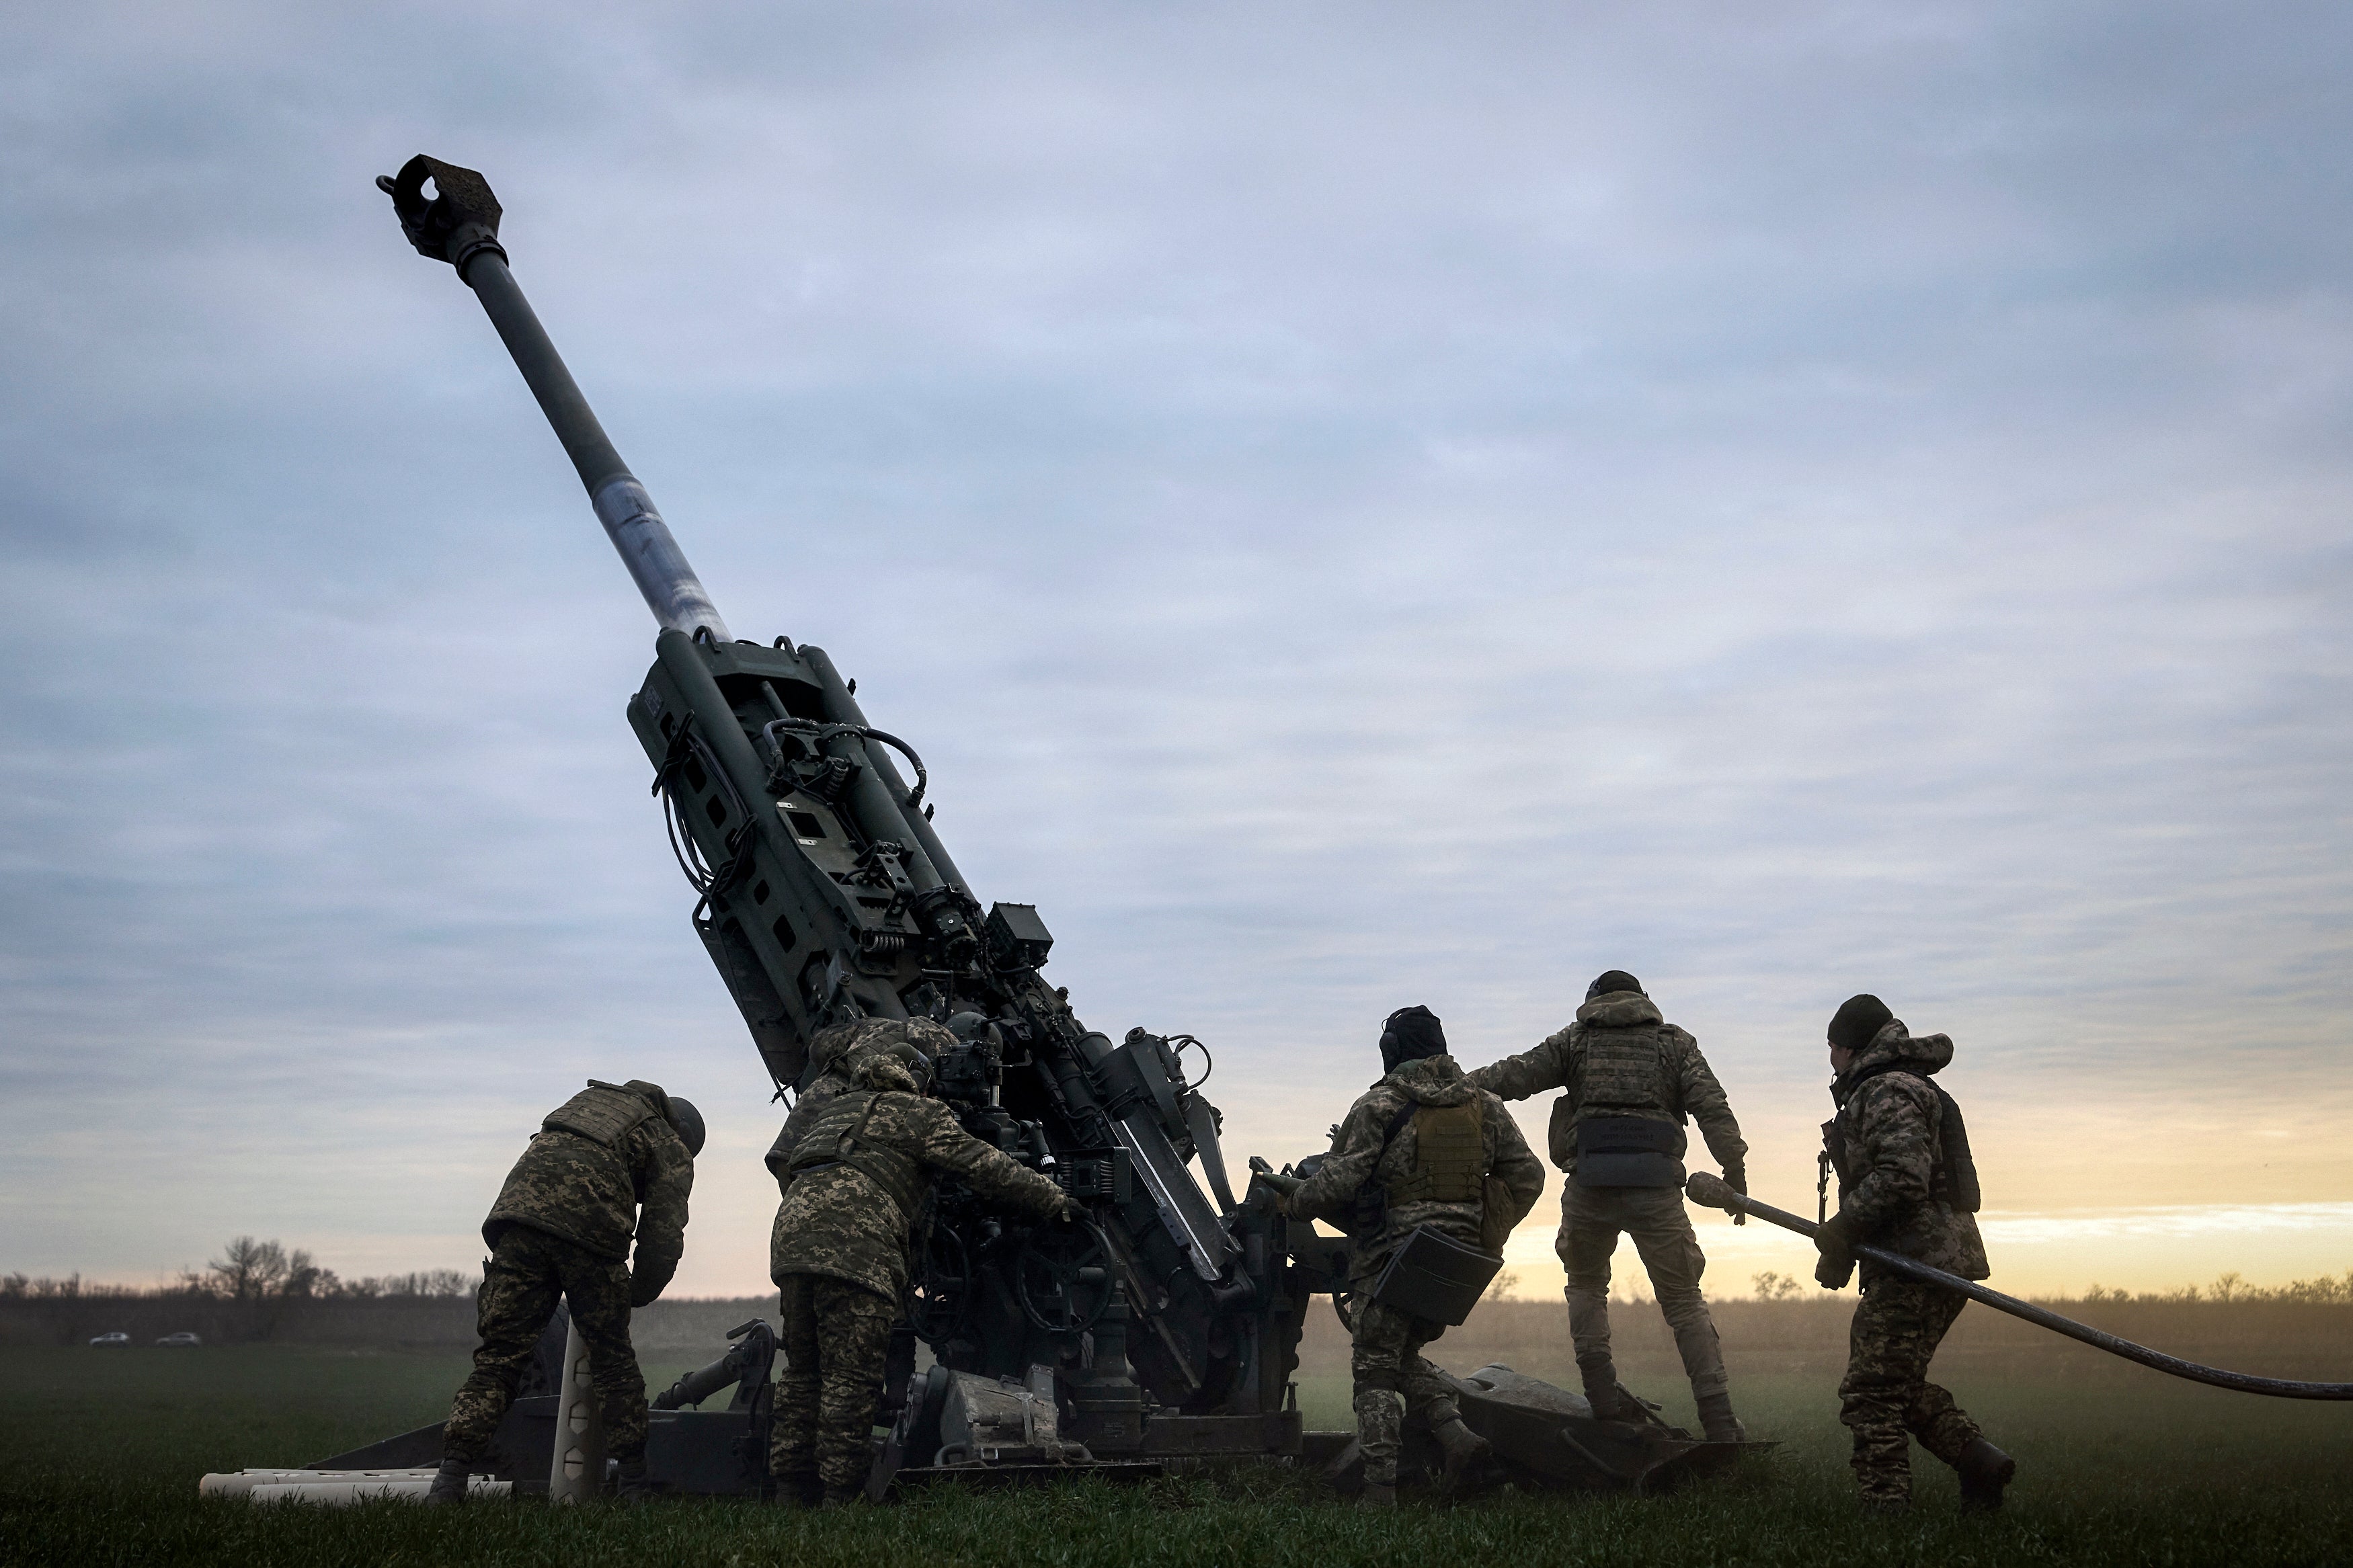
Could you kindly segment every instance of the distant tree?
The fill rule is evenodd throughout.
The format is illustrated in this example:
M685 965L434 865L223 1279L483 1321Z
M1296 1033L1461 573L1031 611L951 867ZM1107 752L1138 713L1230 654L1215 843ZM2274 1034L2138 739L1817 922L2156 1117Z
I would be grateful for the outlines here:
M1754 1275L1752 1281L1757 1300L1767 1302L1791 1300L1802 1295L1802 1285L1795 1279L1769 1270Z
M258 1302L280 1292L290 1273L290 1260L282 1245L277 1240L259 1241L250 1236L240 1236L228 1242L224 1257L207 1262L207 1272L213 1292L240 1303Z
M1520 1279L1515 1270L1504 1269L1498 1272L1483 1294L1482 1300L1488 1301L1499 1301L1509 1300Z

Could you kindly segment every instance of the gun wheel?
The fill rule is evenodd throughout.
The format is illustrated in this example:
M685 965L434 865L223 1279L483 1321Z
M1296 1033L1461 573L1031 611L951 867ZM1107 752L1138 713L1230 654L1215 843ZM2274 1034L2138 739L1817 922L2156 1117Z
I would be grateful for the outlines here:
M1078 1333L1092 1328L1109 1306L1115 1288L1111 1276L1109 1247L1102 1233L1090 1222L1041 1227L1033 1232L1014 1261L1015 1293L1026 1315L1036 1326L1052 1334Z
M919 1250L911 1284L908 1320L917 1337L932 1346L955 1337L968 1318L974 1296L973 1277L967 1248L955 1231L943 1226L933 1226Z

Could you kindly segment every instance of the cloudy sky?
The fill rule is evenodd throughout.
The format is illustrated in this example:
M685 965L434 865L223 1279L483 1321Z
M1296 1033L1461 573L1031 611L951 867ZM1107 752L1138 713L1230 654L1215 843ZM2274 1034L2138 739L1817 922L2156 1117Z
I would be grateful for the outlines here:
M0 32L0 1269L151 1280L248 1231L307 1246L346 1274L474 1262L473 1229L523 1137L585 1077L649 1076L699 1100L713 1121L681 1289L762 1288L774 1118L764 1076L698 943L622 706L649 658L651 625L491 329L449 272L406 249L372 179L422 149L491 176L517 273L739 635L823 645L931 765L940 827L984 899L1036 901L1059 939L1050 972L1096 1027L1187 1030L1211 1042L1234 1154L1303 1155L1373 1075L1379 1017L1425 1001L1470 1063L1527 1046L1565 1021L1594 972L1626 966L1703 1042L1750 1131L1759 1194L1810 1209L1828 1012L1860 988L1959 1043L1948 1077L1979 1146L1999 1285L2028 1291L2288 1278L2353 1268L2348 830L2353 353L2353 16L2332 5L1971 4L1120 5L1116 5L12 8ZM1722 1294L1808 1257L1794 1237L1702 1219ZM1527 1290L1553 1288L1546 1204L1514 1245Z

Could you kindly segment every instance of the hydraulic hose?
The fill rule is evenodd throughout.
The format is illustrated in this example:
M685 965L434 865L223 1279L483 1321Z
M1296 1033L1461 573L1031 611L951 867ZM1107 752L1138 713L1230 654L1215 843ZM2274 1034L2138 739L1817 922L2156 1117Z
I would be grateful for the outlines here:
M2328 1401L2353 1401L2353 1384L2332 1384L2263 1377L2201 1365L2150 1349L1883 1248L1857 1244L1854 1255L1914 1280L1940 1288L2105 1352L2169 1375L2218 1387L2274 1397ZM1716 1176L1704 1172L1691 1174L1684 1190L1693 1202L1736 1215L1746 1214L1811 1239L1819 1230L1816 1223L1737 1194Z

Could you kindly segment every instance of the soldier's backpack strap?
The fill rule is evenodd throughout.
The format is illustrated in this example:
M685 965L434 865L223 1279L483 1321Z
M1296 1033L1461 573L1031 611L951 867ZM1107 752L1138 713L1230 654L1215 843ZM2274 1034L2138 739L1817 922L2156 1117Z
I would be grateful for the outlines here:
M621 1086L589 1079L588 1087L545 1117L542 1130L571 1132L608 1147L617 1147L628 1131L660 1113L647 1100Z
M1370 1173L1356 1191L1345 1230L1350 1237L1370 1238L1380 1231L1389 1197L1388 1189ZM1419 1103L1409 1097L1385 1125L1381 1143L1381 1154L1376 1156L1375 1166L1420 1108Z

